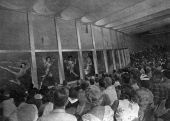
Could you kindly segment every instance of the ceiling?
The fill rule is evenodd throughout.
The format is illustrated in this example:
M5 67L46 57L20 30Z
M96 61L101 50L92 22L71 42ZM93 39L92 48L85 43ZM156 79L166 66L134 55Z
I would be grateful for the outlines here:
M78 19L85 23L92 23L98 26L106 27L107 28L111 28L128 34L132 34L145 33L145 32L154 30L154 29L166 26L165 28L169 28L170 22L170 0L0 0L0 6L5 8L17 10L22 11L32 11L38 14L45 15L60 17L66 20Z

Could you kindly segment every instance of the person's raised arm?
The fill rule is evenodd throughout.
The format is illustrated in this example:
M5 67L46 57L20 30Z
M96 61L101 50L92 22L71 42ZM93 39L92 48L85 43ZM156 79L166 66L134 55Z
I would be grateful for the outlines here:
M11 66L7 66L10 68L16 69L20 70L22 68Z

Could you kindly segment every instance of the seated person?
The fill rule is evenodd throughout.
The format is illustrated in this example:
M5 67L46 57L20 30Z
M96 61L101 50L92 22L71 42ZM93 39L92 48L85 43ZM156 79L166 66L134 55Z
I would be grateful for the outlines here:
M109 105L105 106L101 106L101 104L103 100L102 94L99 88L95 87L97 88L89 88L86 92L87 103L90 105L90 108L88 112L82 116L82 120L85 121L114 121L113 116L114 116L114 112L112 108Z
M139 105L137 103L137 97L135 92L132 88L126 87L121 87L123 88L122 91L121 96L119 101L118 99L118 106L115 113L115 117L116 121L134 121L139 119L139 114L138 116L139 110Z
M72 115L65 112L65 107L68 101L68 97L67 90L65 88L61 87L60 87L56 89L54 93L54 110L50 113L47 115L43 116L38 119L38 121L77 121L76 117Z
M77 90L73 87L71 87L69 91L68 103L66 107L66 111L71 114L75 114L76 112L77 107L79 103L78 98L78 94Z
M161 72L157 70L156 69L153 73L153 83L151 89L152 92L154 96L154 104L158 106L160 105L160 104L163 100L167 100L168 98L168 89L165 87L164 86L162 83L162 77L163 77Z
M22 102L19 106L16 111L11 114L9 120L12 121L37 121L38 117L38 111L37 107L33 104L29 104Z
M115 102L114 101L118 99L117 96L116 90L114 85L112 85L112 79L109 77L105 77L104 80L105 84L105 88L107 88L102 92L107 95L108 95L110 101L110 105L111 105Z

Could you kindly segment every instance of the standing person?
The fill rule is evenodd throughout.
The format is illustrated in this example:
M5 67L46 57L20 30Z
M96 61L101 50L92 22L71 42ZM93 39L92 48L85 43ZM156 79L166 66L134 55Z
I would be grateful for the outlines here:
M122 87L122 90L120 99L118 100L118 104L117 109L115 113L115 117L116 121L138 121L139 119L139 106L137 102L138 101L137 98L136 92L130 87Z
M105 77L103 81L104 81L105 85L105 91L104 89L103 94L107 95L110 102L109 106L110 104L111 106L114 102L115 101L119 98L117 98L117 93L114 85L112 85L112 79L109 77Z
M53 99L54 106L54 110L50 113L46 115L39 118L38 121L77 121L76 117L70 114L66 113L65 109L65 105L66 106L68 101L68 97L67 90L65 88L61 87L57 89L56 90L54 93L54 101Z
M113 115L114 117L114 112L112 108L109 105L105 106L101 106L102 100L103 102L103 97L101 92L99 88L95 87L97 88L88 88L90 89L86 90L86 94L85 94L87 99L87 103L90 105L90 109L87 113L82 116L82 120L85 121L114 121Z
M154 104L158 106L160 105L160 104L163 100L167 100L168 98L168 89L163 85L162 81L162 77L163 77L161 72L157 70L156 69L153 73L153 84L151 88L151 90L154 96Z

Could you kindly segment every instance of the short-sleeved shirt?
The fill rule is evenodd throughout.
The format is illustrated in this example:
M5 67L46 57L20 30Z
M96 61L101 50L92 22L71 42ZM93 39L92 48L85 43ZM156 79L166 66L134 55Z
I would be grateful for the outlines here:
M138 114L139 112L139 105L137 103L129 102L131 101L124 99L126 100L119 100L119 104L117 109L116 114L115 116L117 121L132 121L139 118Z
M162 100L168 99L168 89L164 87L161 83L154 83L151 89L152 92L154 96L154 103L155 105L159 105L160 104Z
M73 115L66 113L64 109L56 109L54 110L50 113L47 115L43 116L38 119L38 121L77 121L76 117Z
M104 94L108 95L108 96L110 100L110 104L111 106L114 102L114 101L118 99L117 97L117 93L114 85L112 85L108 87L107 86L106 90L103 91Z

